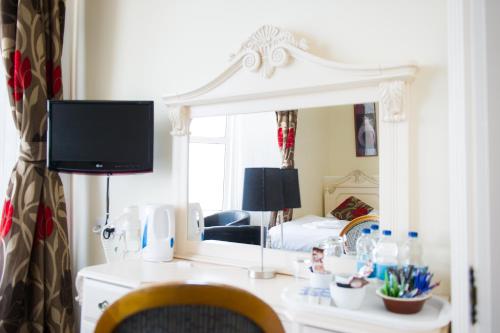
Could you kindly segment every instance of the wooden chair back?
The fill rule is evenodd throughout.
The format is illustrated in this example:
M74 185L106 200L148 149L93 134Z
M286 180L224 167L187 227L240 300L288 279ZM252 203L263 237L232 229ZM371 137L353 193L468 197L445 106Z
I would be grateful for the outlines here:
M266 333L285 333L279 318L272 308L259 298L244 290L226 285L195 283L189 282L172 283L153 285L133 291L119 299L108 307L98 321L95 333L111 333L126 319L145 311L161 308L165 308L184 305L199 306L206 306L225 309L244 317L248 319L260 328Z

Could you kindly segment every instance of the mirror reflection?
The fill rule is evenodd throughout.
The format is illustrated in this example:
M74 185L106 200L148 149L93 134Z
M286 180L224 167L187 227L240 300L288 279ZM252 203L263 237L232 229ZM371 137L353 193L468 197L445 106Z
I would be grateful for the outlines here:
M309 251L316 246L333 249L338 252L336 241L340 235L345 241L344 248L346 252L355 252L355 241L362 229L378 223L378 172L377 129L377 105L373 103L308 109L196 118L191 123L189 149L189 201L188 236L190 240L211 241L215 240L256 245L261 245L261 219L264 226L263 243L265 247L293 251ZM242 211L245 168L270 168L297 169L300 192L300 208L286 208L281 211L270 212Z

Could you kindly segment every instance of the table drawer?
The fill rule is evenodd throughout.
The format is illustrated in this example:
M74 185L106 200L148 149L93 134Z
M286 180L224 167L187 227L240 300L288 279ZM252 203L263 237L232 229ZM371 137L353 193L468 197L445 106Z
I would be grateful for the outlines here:
M128 288L111 284L89 279L85 279L83 288L84 294L82 308L82 321L98 322L97 321L107 306L111 304L119 298L132 290Z

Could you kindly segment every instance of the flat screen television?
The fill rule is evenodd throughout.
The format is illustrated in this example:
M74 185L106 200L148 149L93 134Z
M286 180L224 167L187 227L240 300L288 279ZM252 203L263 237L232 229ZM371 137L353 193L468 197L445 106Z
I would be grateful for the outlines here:
M73 100L71 101L48 101L48 135L47 164L49 169L62 172L93 173L106 174L148 172L153 170L154 112L153 101L89 101Z

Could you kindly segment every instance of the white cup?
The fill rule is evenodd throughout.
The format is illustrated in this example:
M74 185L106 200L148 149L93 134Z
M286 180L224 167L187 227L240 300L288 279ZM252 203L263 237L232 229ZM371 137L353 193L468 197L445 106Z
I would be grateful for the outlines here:
M318 272L315 272L310 274L310 286L313 288L329 288L330 284L331 283L333 278L333 274L330 272L326 272L322 273Z
M333 282L330 283L330 293L334 303L337 307L345 309L355 310L360 308L363 302L366 292L366 286L359 288L353 288L339 287L334 280Z

